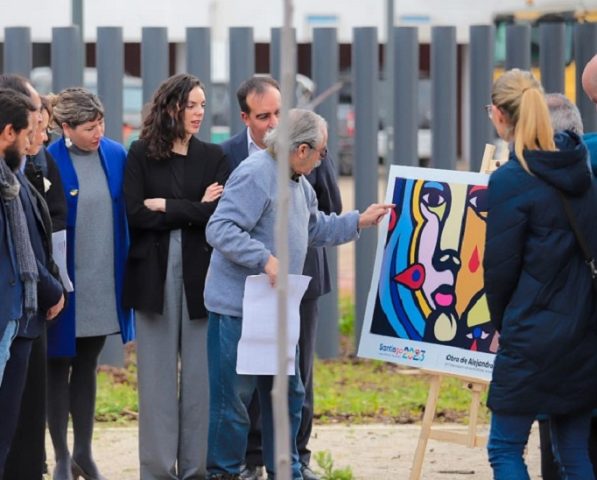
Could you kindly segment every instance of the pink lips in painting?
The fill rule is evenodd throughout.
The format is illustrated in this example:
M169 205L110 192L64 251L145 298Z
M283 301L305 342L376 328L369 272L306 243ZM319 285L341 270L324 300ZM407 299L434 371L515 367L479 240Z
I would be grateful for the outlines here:
M436 291L433 295L433 298L437 305L441 306L442 307L448 307L452 305L454 301L454 294L452 293L444 293Z

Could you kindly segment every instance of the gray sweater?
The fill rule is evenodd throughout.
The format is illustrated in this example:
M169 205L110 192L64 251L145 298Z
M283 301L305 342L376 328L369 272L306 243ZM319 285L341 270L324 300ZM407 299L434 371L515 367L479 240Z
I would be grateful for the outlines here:
M267 151L260 151L250 156L235 169L228 180L218 206L209 221L206 231L207 240L214 248L206 279L204 294L207 311L229 316L242 317L242 306L246 276L262 273L270 254L276 255L274 232L277 202L277 164ZM358 211L349 212L339 216L335 214L327 215L318 210L316 195L308 181L302 175L297 182L289 179L290 200L289 205L289 274L302 274L308 246L327 246L345 243L358 237Z

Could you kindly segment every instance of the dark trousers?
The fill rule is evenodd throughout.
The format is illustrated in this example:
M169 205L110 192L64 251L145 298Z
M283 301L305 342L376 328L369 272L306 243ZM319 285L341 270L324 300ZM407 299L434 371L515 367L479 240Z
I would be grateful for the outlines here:
M29 360L33 341L32 339L18 337L13 340L10 351L10 358L6 365L4 376L0 390L0 413L2 420L2 425L0 429L0 478L4 477L5 466L7 458L16 428L20 413L21 402L25 385Z
M311 435L314 411L313 392L313 370L315 341L318 313L318 298L304 298L300 306L300 317L301 325L299 341L299 368L305 391L305 399L302 410L301 423L297 437L297 447L301 463L307 466L310 462L311 452L308 448L308 444ZM257 392L255 392L248 409L251 425L248 440L245 461L246 465L263 465L261 438L261 426L259 402Z
M310 462L311 452L308 448L308 444L311 436L314 412L313 373L313 369L315 350L315 342L318 314L318 298L306 298L301 302L300 309L301 327L299 341L299 365L301 377L305 390L305 399L302 410L301 423L297 437L297 446L301 463L308 466Z
M32 342L30 357L25 386L22 397L17 429L14 435L5 467L4 480L20 479L41 480L43 475L45 440L46 402L46 363L47 353L46 332L44 328L42 335Z
M261 431L261 420L259 399L257 390L254 391L251 401L247 410L249 415L250 423L250 427L247 441L247 445L245 457L245 463L250 466L263 466L264 464L262 448Z
M539 420L539 426L541 457L541 473L543 480L562 480L558 466L554 458L550 433L549 422L546 420ZM591 428L589 440L589 456L593 466L594 475L597 477L597 417L594 413L591 423Z

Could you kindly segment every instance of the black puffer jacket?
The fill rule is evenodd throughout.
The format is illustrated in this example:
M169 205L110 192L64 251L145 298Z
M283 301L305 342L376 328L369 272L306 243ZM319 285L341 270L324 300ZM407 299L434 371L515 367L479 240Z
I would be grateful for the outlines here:
M486 248L484 259L485 287L492 321L501 334L488 401L490 409L502 413L534 413L563 414L597 406L597 302L591 288L590 273L565 214L557 189L569 196L576 217L593 251L597 254L597 191L588 167L586 147L576 135L567 132L556 135L557 152L525 151L525 158L534 176L526 172L512 152L509 162L495 172L490 179Z

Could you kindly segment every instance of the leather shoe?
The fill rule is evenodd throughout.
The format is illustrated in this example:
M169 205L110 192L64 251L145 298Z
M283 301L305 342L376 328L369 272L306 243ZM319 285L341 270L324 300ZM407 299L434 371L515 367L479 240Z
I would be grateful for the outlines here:
M80 465L74 460L72 460L71 465L73 480L78 480L80 476L85 480L107 480L105 477L98 473L94 476L89 473L84 471Z
M303 477L303 480L320 480L320 477L314 472L311 469L308 465L302 465L301 469L301 473Z
M261 480L265 478L264 471L264 467L256 465L242 465L240 473L240 480Z
M71 461L70 457L57 460L53 471L52 480L73 480L71 469L72 468Z

